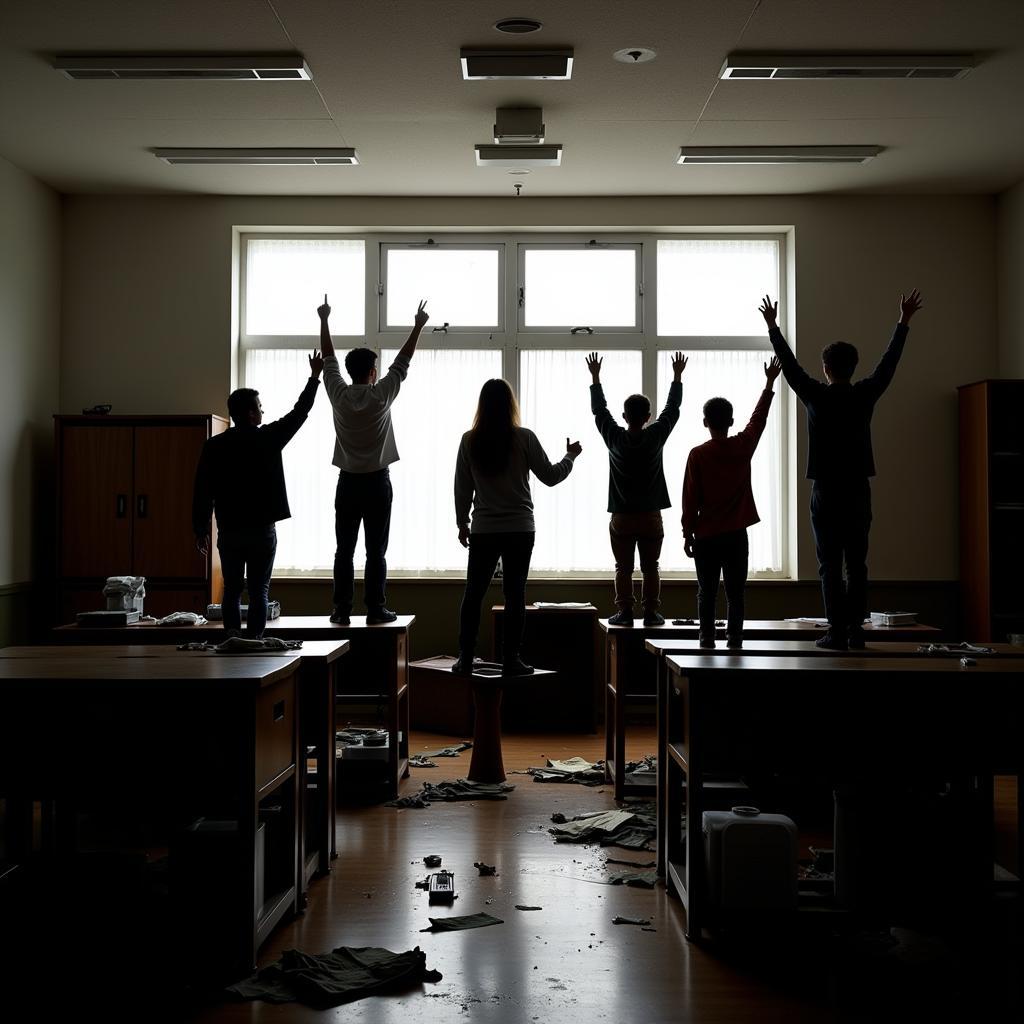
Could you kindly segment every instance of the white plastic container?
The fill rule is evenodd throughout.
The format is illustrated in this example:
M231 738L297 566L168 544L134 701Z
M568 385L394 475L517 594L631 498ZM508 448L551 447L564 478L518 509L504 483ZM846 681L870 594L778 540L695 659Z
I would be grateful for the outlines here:
M704 811L702 822L709 900L716 909L731 911L794 911L797 903L797 829L795 823L785 815L761 813L757 808L739 806L727 811Z

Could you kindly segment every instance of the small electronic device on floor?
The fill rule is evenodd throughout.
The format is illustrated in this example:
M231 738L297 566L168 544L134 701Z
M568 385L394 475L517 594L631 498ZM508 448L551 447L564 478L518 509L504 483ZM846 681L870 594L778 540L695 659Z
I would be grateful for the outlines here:
M429 904L440 903L452 904L455 898L454 877L452 872L444 870L430 874L428 882Z

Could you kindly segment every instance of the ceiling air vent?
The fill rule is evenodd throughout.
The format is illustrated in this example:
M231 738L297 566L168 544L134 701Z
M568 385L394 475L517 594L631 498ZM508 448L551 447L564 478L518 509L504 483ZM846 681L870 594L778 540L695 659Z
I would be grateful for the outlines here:
M864 163L880 153L883 147L875 146L817 146L765 147L742 146L730 147L705 146L701 147L682 147L676 163L690 165L779 165L802 164L859 164Z
M160 148L152 150L155 156L169 164L180 165L241 165L264 166L353 166L359 163L355 149L349 148L259 148Z
M311 71L301 54L240 54L217 56L146 56L124 55L88 56L59 55L54 58L53 67L71 79L90 80L232 80L265 81L308 81L312 79Z
M567 80L571 78L573 63L573 49L533 50L509 49L487 50L463 48L460 52L462 72L464 80L501 80L505 79L550 80Z
M735 53L728 55L719 73L721 79L740 80L787 79L792 80L945 78L949 79L962 77L978 64L971 54L919 55L893 55L863 54L859 55Z
M530 145L495 145L484 144L475 146L476 160L477 166L507 168L556 167L561 165L562 146L558 144Z
M536 145L544 142L545 132L542 108L497 108L496 119L493 128L493 140L496 145Z

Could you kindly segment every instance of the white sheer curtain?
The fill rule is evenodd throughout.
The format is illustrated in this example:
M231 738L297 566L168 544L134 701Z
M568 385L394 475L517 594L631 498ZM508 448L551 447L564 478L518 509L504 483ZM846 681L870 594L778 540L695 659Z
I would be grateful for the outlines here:
M661 562L666 569L693 570L693 562L683 554L680 522L682 485L686 460L690 450L711 437L702 422L704 401L719 396L728 399L734 407L734 432L746 426L765 382L763 364L772 354L767 351L704 351L688 353L689 361L683 376L683 399L680 419L664 450L664 467L673 508L666 516L666 539ZM782 491L780 434L782 418L780 387L777 383L768 422L752 462L752 487L761 522L749 529L750 552L749 567L751 572L781 570L782 535L781 506ZM672 378L672 352L658 352L658 393L663 402Z
M761 297L768 293L777 299L779 287L779 242L768 239L674 239L657 241L657 333L662 336L732 337L740 336L757 337L765 334L764 322L757 309Z
M568 479L551 489L531 478L537 533L531 567L536 570L596 570L606 574L612 564L608 535L608 453L596 429L590 409L590 376L585 365L586 351L523 350L520 355L520 403L523 425L533 430L553 462L564 456L566 437L582 443L584 449ZM598 353L603 357L602 380L610 412L618 418L625 396L642 391L642 359L640 351L606 351Z

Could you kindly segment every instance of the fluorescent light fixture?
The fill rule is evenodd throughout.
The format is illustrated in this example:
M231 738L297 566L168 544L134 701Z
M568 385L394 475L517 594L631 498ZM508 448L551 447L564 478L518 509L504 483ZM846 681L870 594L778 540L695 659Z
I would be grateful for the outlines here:
M169 164L180 165L241 165L264 166L353 166L359 163L355 149L351 148L160 148L152 150L155 156Z
M978 64L972 54L935 54L899 55L877 54L790 54L732 53L727 56L718 75L721 79L740 80L787 79L791 80L866 79L952 79L962 77Z
M313 78L310 69L301 54L251 54L172 56L105 55L95 56L56 55L52 65L71 79L98 80L201 80L308 81Z
M497 108L496 119L493 128L493 140L496 145L535 145L544 142L545 132L542 108Z
M863 164L880 153L884 147L872 146L800 146L778 147L742 146L723 147L719 146L681 147L677 163L689 165L770 165L848 163Z
M526 145L496 145L484 144L475 146L477 166L507 168L556 167L561 165L562 144Z
M509 49L488 50L463 48L460 52L462 73L465 80L501 80L506 79L549 80L567 80L571 78L573 65L573 49L533 50Z

